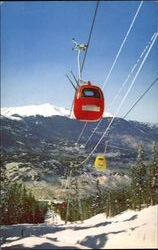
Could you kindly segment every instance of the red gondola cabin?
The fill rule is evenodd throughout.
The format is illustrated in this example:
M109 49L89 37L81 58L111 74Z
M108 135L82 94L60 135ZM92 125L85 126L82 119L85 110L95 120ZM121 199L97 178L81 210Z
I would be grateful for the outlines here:
M90 122L94 122L99 120L101 119L104 112L104 97L102 92L100 88L91 84L89 81L88 84L84 85L82 85L77 89L74 101L74 114L76 119L78 120Z

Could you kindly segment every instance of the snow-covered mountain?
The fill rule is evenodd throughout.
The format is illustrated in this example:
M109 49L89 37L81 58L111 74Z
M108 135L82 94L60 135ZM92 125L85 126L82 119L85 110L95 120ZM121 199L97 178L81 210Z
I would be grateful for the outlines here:
M70 117L70 110L63 107L59 107L48 103L39 105L34 105L15 107L8 107L10 108L5 107L1 109L1 115L6 117L10 119L19 120L22 118L15 116L16 115L24 117L40 115L45 117L49 117L57 115L59 116L63 116ZM113 115L108 112L106 112L105 114L104 112L104 117L113 117ZM73 118L72 116L71 118Z
M2 108L1 110L1 114L6 117L13 119L16 118L12 116L15 115L15 114L23 117L24 116L26 117L31 116L42 115L40 116L48 117L56 115L63 116L69 116L70 112L69 110L62 107L58 107L50 104L48 103L40 105L34 105L24 106L16 107Z

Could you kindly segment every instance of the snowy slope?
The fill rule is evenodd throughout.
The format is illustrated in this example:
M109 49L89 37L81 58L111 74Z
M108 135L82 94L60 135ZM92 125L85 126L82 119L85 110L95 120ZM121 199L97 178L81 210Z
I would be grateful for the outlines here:
M70 115L70 110L66 109L67 108L59 107L55 106L48 103L40 105L35 105L16 107L11 107L7 108L5 107L1 109L1 115L11 119L20 120L20 118L18 117L12 116L15 115L15 114L23 117L27 116L33 116L40 115L46 117L48 117L56 115L61 116L65 116L69 117ZM104 117L112 117L112 115L111 114L107 112L108 113L104 113Z
M23 225L2 226L2 234L4 234L3 230L5 230L5 235L12 236L7 239L8 243L2 244L2 248L14 246L22 248L25 247L40 249L55 249L59 248L88 249L129 249L140 248L138 249L151 248L158 248L158 236L157 232L158 228L158 205L142 209L140 212L136 211L128 210L112 218L106 218L105 214L99 214L83 222L73 223L69 223L66 225L59 219L58 223L48 222L44 224L36 225L23 224ZM24 231L24 238L20 239L19 234L22 228Z

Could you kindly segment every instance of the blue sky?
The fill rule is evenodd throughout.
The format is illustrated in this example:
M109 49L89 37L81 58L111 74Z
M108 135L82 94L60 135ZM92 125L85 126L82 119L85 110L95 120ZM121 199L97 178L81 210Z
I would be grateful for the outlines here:
M95 1L55 1L49 2L43 1L36 2L4 2L1 6L1 34L2 38L1 45L1 56L2 60L1 69L1 93L2 97L1 104L2 107L18 106L49 103L58 106L70 108L75 92L65 76L71 69L77 75L76 52L72 51L73 46L72 41L73 36L79 42L83 43L87 42L96 3ZM101 87L104 82L120 46L139 5L141 1L101 1L99 7L83 72L83 79L91 80L93 84L97 85ZM107 87L104 88L105 104L105 108L107 111L115 114L117 108L123 96L121 95L115 105L112 107L109 105L141 53L149 41L153 33L157 31L158 25L158 3L155 1L144 1L139 14L111 75L108 81ZM156 77L158 73L158 39L157 39L139 75L133 88L120 111L119 116L123 116L137 99ZM150 91L127 117L129 119L151 122L158 122L158 83Z

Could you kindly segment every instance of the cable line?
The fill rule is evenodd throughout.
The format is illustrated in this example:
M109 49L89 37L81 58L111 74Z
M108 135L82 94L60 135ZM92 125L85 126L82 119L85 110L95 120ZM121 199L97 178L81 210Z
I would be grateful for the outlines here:
M87 53L89 46L91 38L94 25L98 9L99 5L99 0L98 0L96 4L96 6L93 18L91 27L87 43L87 50L86 48L83 60L80 71L81 75L83 70L83 69L87 54ZM87 122L84 123L86 124L84 124L80 134L79 135L77 140L76 143L78 143L81 137L84 132L85 129L87 125Z
M143 0L142 0L139 5L135 15L126 34L124 39L115 58L110 70L103 84L102 89L103 90L105 86L106 84L107 86L107 82L111 74L116 63L119 56L126 41L135 22L141 8L143 3Z
M146 52L152 41L155 35L155 32L151 39L149 43L147 45L143 51L135 64L132 68L130 72L125 80L121 86L119 90L113 99L111 103L111 106L114 104L119 95L122 91L124 87L128 81L128 80L130 77L132 73L133 73L141 59Z
M97 13L97 12L99 5L99 0L98 0L96 4L95 12L93 18L91 27L89 35L87 44L87 48L84 55L83 61L81 67L81 73L82 73L84 65L86 59L87 53L89 46L91 38L94 25Z
M158 34L158 33L157 34L156 32L153 40L143 60L139 68L136 73L134 78L126 93L126 94L122 100L117 110L117 112L113 118L112 119L105 131L101 137L98 142L95 146L91 152L84 161L77 165L75 166L79 166L85 163L90 157L94 152L102 140L105 136L117 115L118 115L119 111L131 90L134 85L135 82L138 76L138 75L142 68L149 54L149 53L151 50L157 38ZM106 147L105 149L104 153L106 151Z
M88 122L84 122L86 123L84 124L80 133L76 142L77 143L79 143L79 141L82 135L83 134Z
M151 84L144 92L137 100L128 111L123 117L123 118L127 118L126 117L131 111L139 102L146 94L158 81L158 75L157 77Z
M129 28L120 47L116 56L111 67L107 76L103 84L102 89L103 90L107 81L108 80L110 76L117 61L120 54L127 39L134 24L138 15L140 10L143 3L143 0L142 0L139 5L137 10L133 18ZM100 120L97 125L98 127L99 125L100 124L102 120ZM85 129L87 125L87 122L86 125L84 128ZM81 131L83 135L83 133L85 131ZM82 136L79 136L79 140L81 137ZM97 127L96 129L93 131L96 131ZM91 136L89 139L90 141ZM78 140L77 140L78 142L80 141ZM87 141L86 145L88 143Z
M121 102L117 110L117 113L116 114L111 121L108 127L106 133L109 130L111 125L118 114L123 104L126 99L132 88L133 87L138 75L142 68L152 48L157 38L158 34L158 33L155 33L154 39L153 40L143 60L136 74L135 75L135 76L125 95L121 101ZM105 149L104 154L106 151L106 146Z
M88 122L86 122L83 127L81 132L76 142L77 143L78 143L86 127L87 123Z
M125 80L122 85L118 92L115 96L113 100L112 101L113 104L114 102L118 96L121 92L123 88L126 84L129 78L138 64L140 60L151 44L151 43L153 40L156 34L156 31L151 38L150 41L141 54L139 58L136 63L131 70L131 72L130 72ZM88 139L85 145L86 146L90 140L100 124L102 120L100 120L94 130L91 135Z
M145 91L137 100L128 111L123 117L123 120L131 111L138 103L145 95L157 82L158 80L158 76ZM108 144L107 142L106 149L107 149Z
M92 137L99 126L102 121L103 120L100 120L94 129L92 133L89 137L86 143L85 142L85 146L86 146Z

